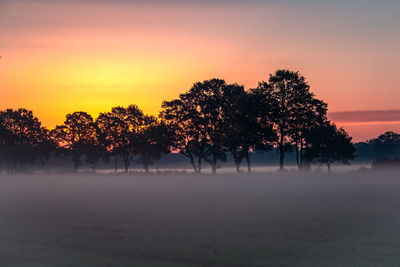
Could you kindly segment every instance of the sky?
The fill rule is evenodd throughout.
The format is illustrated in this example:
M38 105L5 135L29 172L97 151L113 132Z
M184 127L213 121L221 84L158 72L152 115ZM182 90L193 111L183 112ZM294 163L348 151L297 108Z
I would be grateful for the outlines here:
M366 0L285 0L281 1L265 0L150 0L144 1L113 0L0 0L0 109L24 107L33 110L45 125L51 128L63 122L66 114L76 111L87 111L95 117L101 112L108 111L114 106L136 104L146 112L155 115L160 111L163 100L171 100L188 90L193 83L212 78L219 78L245 85L247 89L256 87L259 81L267 80L270 73L282 68L298 71L305 76L316 96L329 104L329 117L350 133L356 142L366 140L386 131L400 131L400 60L399 1L385 0L378 1Z

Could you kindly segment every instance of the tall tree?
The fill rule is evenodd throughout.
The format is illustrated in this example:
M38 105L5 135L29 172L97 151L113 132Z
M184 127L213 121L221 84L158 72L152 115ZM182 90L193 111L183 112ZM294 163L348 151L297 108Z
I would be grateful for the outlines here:
M47 159L51 149L47 140L47 129L42 126L38 118L34 116L33 111L21 108L16 110L8 109L0 112L0 142L3 161L5 161L9 172L21 171L24 165L29 163L33 163L38 160L43 160Z
M299 95L300 101L298 101L294 107L295 113L291 121L291 125L289 133L295 149L296 161L298 168L302 168L305 167L303 163L304 148L307 144L305 138L305 134L313 128L325 125L327 122L326 111L327 113L327 104L320 100L314 98L314 96L311 92L307 94Z
M216 173L217 171L219 161L226 162L226 149L225 144L226 132L226 128L224 104L231 96L229 93L230 89L237 90L239 86L233 86L229 87L224 80L218 79L213 79L202 82L195 83L188 93L191 101L199 112L200 117L203 124L202 126L205 130L206 136L206 152L205 160L211 165L212 173Z
M167 125L163 121L160 122L153 118L150 120L152 121L148 127L144 128L138 133L137 140L137 148L138 152L141 156L140 161L143 165L145 172L148 172L149 166L156 162L156 169L158 173L158 162L162 155L164 155L170 152L171 140L172 137L171 132Z
M228 85L224 80L218 79L213 79L202 82L195 83L187 93L181 94L179 99L163 103L164 110L161 115L175 130L177 139L175 143L175 148L190 159L195 172L201 172L201 163L203 159L211 165L212 173L216 173L220 162L226 161L227 143L228 136L227 131L232 128L227 119L229 112L232 119L233 115L232 105L239 102L237 101L245 94L242 86L236 84ZM233 138L231 138L230 145L232 151L235 151L236 162L239 161L238 145L234 144Z
M252 150L267 151L272 150L275 143L277 143L278 138L276 128L274 122L274 116L277 109L277 101L272 96L272 88L267 86L259 86L258 88L252 89L248 92L249 102L249 118L245 124L245 129L244 142L249 142L252 146Z
M223 119L224 125L222 129L225 137L225 145L227 149L233 157L237 172L240 172L240 166L243 160L246 160L248 173L251 171L250 153L256 149L266 151L272 148L271 143L274 139L275 135L272 128L272 123L268 123L268 121L262 122L259 120L264 112L270 108L262 105L253 90L248 93L245 92L243 87L236 84L227 85L224 91L222 107L223 111Z
M226 97L225 102L222 103L223 115L224 122L223 129L224 127L225 140L224 140L226 148L229 151L233 158L237 172L240 172L240 166L244 158L248 157L251 145L249 137L251 136L252 128L247 126L252 123L250 111L250 102L248 96L244 90L244 86L234 85L227 85L224 94ZM248 161L248 166L250 171L250 166Z
M206 124L204 119L201 115L196 103L193 102L189 92L185 94L181 94L178 99L170 101L164 101L162 106L164 110L160 113L160 117L165 120L168 125L169 129L173 131L173 137L172 144L173 150L179 151L181 154L190 159L191 165L196 173L201 173L202 169L202 162L206 157L207 141Z
M126 108L122 107L113 107L111 112L100 114L97 120L97 123L103 138L104 143L107 148L107 150L113 152L116 157L121 156L124 162L124 166L125 172L128 172L132 159L138 154L137 147L137 135L149 122L149 118L135 105L131 105Z
M337 162L341 162L344 164L350 164L350 160L354 159L354 154L355 150L354 146L351 141L352 139L345 131L343 128L337 128L335 124L329 123L324 124L326 125L314 127L305 134L305 138L308 145L306 149L305 157L310 161L315 161L327 165L329 173L331 171L331 167L332 163Z
M105 138L103 131L101 131L98 124L97 123L97 119L94 123L95 132L94 133L94 138L92 138L91 142L85 144L83 148L85 153L85 161L90 167L93 171L94 172L99 161L101 160L108 161L111 153L108 151L107 146L108 144Z
M305 79L299 72L295 72L288 70L277 70L274 74L270 75L269 82L260 82L257 89L255 89L256 93L264 97L263 102L271 108L270 116L269 117L273 123L277 134L276 145L279 151L279 161L280 169L284 168L285 153L291 150L293 144L296 144L296 150L299 149L299 144L304 140L303 133L314 121L324 121L326 117L326 104L319 100L315 99L314 95L310 92L310 88ZM302 150L303 144L300 145Z
M96 135L96 127L94 122L92 116L85 112L75 112L66 116L66 119L63 125L56 126L56 127L52 132L52 136L57 144L64 149L65 154L70 157L73 162L73 168L76 172L81 165L83 156L88 153L87 147L93 145L97 142Z

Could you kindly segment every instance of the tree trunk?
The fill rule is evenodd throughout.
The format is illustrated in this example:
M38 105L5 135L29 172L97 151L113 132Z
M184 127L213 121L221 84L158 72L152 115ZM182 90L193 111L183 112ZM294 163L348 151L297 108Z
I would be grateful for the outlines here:
M217 172L217 164L213 159L212 166L212 174L216 174Z
M79 159L75 159L74 161L73 168L76 173L79 167Z
M331 173L331 164L328 162L327 161L328 172Z
M194 158L190 153L188 157L189 157L189 158L195 173L199 173L198 172L194 159Z
M283 170L284 166L284 150L282 145L280 145L279 150L279 160L280 160L279 162L280 170Z
M304 168L303 167L303 139L301 139L300 142L300 167Z
M240 173L240 163L239 163L235 161L235 165L237 173Z
M128 173L129 169L130 161L129 156L124 155L123 157L124 163L125 174L126 173Z
M201 173L202 171L202 158L200 155L198 159L198 164L197 169L198 167L198 173Z
M214 153L211 163L212 167L212 174L216 174L217 172L217 160L218 162L217 157Z
M283 170L284 168L284 152L285 154L284 146L284 142L285 126L284 128L285 123L285 119L283 118L282 117L280 122L279 129L279 140L278 144L279 150L279 166L280 170ZM283 100L282 98L281 107L283 111ZM285 86L286 88L286 85Z
M296 141L295 146L296 157L296 161L298 168L299 170L301 166L300 164L299 155L298 141Z
M236 148L234 148L232 152L232 154L234 158L235 165L237 173L241 172L240 171L240 167L241 161L238 155L237 154Z
M252 172L251 171L251 164L249 154L247 150L246 155L246 160L248 169L248 173Z
M115 175L117 173L118 167L118 155L116 155L115 158Z
M280 162L280 170L283 170L284 166L284 134L283 121L282 124L281 123L279 131L280 133L280 138L279 145L278 143L279 148L280 158L279 156Z
M158 158L156 161L156 173L160 172L159 171L158 162Z

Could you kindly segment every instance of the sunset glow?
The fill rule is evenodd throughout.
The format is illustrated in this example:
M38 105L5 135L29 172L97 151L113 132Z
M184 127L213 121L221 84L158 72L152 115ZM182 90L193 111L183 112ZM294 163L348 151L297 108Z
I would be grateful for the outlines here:
M286 1L282 4L273 4L268 1L251 1L247 4L230 4L226 1L208 2L204 4L200 1L146 1L146 5L138 1L89 1L45 0L35 1L23 0L0 2L0 93L0 109L22 107L32 109L45 125L51 128L63 122L65 114L78 110L87 111L94 116L117 105L138 104L145 112L156 115L160 111L162 100L170 100L189 89L194 82L216 77L246 85L246 89L255 87L259 81L268 79L268 74L281 67L300 71L308 80L314 93L329 104L329 112L368 110L400 109L398 98L400 59L400 35L397 28L400 23L397 13L400 9L398 2L387 0L375 4L370 1L353 1L352 5L343 1L306 1L301 5L296 1ZM372 137L387 130L400 131L400 122L351 122L341 123L357 141Z

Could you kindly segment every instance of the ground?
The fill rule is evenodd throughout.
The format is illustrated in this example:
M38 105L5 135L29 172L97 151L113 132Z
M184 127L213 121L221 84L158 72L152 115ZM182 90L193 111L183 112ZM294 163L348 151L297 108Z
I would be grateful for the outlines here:
M344 174L300 174L295 172L240 175L227 174L214 176L208 175L173 174L155 175L134 174L124 175L0 175L0 266L12 267L41 266L266 266L400 266L400 178L397 173L364 171Z

